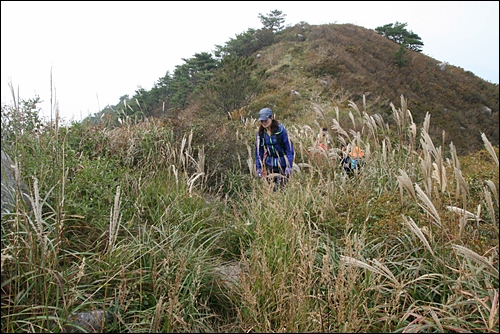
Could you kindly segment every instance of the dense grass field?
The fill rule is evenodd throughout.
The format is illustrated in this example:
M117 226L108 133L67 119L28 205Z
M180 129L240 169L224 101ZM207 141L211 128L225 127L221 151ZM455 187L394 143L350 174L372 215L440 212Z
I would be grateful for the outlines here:
M253 146L256 124L255 119L225 120L230 142L239 142L244 149L212 155L220 137L208 138L201 146L193 129L177 136L171 123L157 119L122 119L120 127L76 123L61 127L57 122L44 124L37 133L10 128L8 143L2 127L2 148L8 152L29 189L32 205L25 205L19 197L15 209L2 215L1 296L1 332L65 332L69 331L136 332L499 332L499 176L498 147L493 147L483 133L484 149L467 156L458 156L454 145L444 146L429 139L430 114L422 124L415 124L402 96L401 108L393 107L394 126L386 124L381 117L351 103L349 111L330 113L332 144L327 153L313 146L320 125L306 118L302 124L284 122L296 147L295 169L285 189L275 192L266 182L255 178ZM364 148L366 162L361 172L349 177L340 169L338 150L341 142Z

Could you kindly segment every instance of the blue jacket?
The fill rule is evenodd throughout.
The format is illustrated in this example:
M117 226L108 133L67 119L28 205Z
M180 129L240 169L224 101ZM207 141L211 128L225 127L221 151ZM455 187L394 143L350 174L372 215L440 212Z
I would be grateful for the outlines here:
M284 173L286 167L293 167L294 152L294 148L291 142L290 142L286 128L280 123L278 127L278 131L269 136L265 130L262 137L257 131L256 140L256 169L262 169L262 161L269 167L280 167ZM277 137L281 135L281 140Z

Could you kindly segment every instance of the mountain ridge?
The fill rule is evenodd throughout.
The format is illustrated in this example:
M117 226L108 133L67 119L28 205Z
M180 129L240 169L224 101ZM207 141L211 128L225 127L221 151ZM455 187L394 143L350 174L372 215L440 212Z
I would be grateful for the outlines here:
M364 97L371 103L370 113L379 112L388 120L391 112L390 103L396 103L404 96L416 122L422 122L427 112L431 115L435 136L441 136L444 129L448 140L462 148L461 153L478 150L483 146L479 133L484 132L494 145L498 145L498 85L490 83L461 68L448 64L443 71L438 65L442 63L417 51L407 50L408 64L399 68L394 62L394 54L400 46L372 30L350 24L331 25L307 26L306 30L298 26L286 33L281 41L268 47L264 50L259 50L261 62L265 62L267 53L281 54L280 60L294 53L296 58L300 57L297 48L302 48L304 61L301 71L294 71L307 78L312 76L318 80L313 87L306 87L300 84L301 79L284 80L283 89L298 91L304 99L314 98L310 92L321 90L318 96L324 101L330 100L331 107L348 108L348 100L358 103L362 102ZM283 76L276 67L270 69L271 74L270 83ZM335 96L342 91L350 92L348 99L335 100ZM289 39L299 33L304 36L304 41ZM280 49L279 53L272 49Z
M429 133L432 138L447 145L453 141L459 154L467 154L483 148L481 133L485 133L493 145L499 146L499 86L478 77L471 72L435 59L420 52L407 49L403 55L404 65L397 61L395 53L400 49L400 45L382 36L374 30L351 24L334 24L312 25L302 22L269 36L269 32L257 29L252 36L265 42L250 53L252 45L245 45L245 52L267 71L268 76L264 83L264 89L243 106L245 117L255 116L262 107L271 107L277 114L292 120L297 119L310 124L316 120L310 111L319 106L324 112L323 126L328 126L337 107L345 118L351 109L350 103L363 104L369 114L380 113L387 123L392 123L392 103L397 104L404 95L415 123L422 123L429 112L433 126ZM200 111L201 101L194 87L182 108L165 108L172 100L170 87L169 95L155 96L156 106L145 112L146 116L154 116L173 120L180 127L179 134L191 125L190 119L207 117ZM244 41L248 33L237 36ZM186 63L200 59L183 59ZM158 82L172 80L166 76ZM131 107L122 105L124 111ZM221 117L228 116L222 112Z

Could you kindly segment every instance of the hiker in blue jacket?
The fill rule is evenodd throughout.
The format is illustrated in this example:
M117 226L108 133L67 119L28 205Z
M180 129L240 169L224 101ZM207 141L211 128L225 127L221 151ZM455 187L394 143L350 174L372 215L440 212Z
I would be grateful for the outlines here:
M259 113L259 119L260 125L256 137L256 171L259 178L272 174L278 174L272 178L276 185L284 185L292 173L292 169L294 156L294 148L292 143L289 139L286 128L282 124L275 120L272 110L269 108L263 108Z

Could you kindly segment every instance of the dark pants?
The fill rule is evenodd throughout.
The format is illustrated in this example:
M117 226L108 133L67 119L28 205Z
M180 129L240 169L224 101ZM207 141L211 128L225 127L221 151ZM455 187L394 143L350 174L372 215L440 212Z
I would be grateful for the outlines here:
M268 183L274 182L274 191L282 187L287 183L288 179L288 178L285 174L285 170L280 167L276 167L267 165L265 166L266 172L266 179ZM270 174L280 174L272 177L269 177Z
M352 160L349 156L341 160L341 165L345 172L350 176L352 176L356 174L357 171L359 173L361 168L363 164L363 161L359 160L356 160L356 163L354 169L353 166Z

